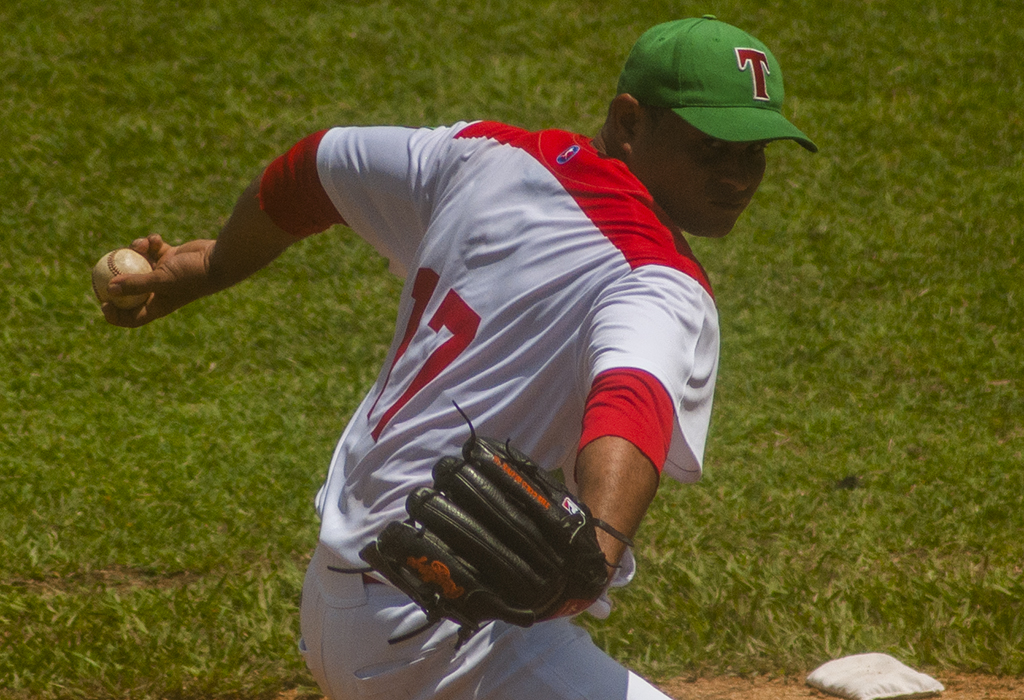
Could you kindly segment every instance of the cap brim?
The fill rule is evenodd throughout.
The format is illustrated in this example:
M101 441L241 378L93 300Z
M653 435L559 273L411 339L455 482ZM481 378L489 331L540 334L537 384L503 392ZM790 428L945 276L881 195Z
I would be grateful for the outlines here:
M717 139L725 141L749 141L794 140L810 152L817 152L818 148L806 135L794 126L778 112L768 109L745 107L682 107L673 109L674 112L695 128Z

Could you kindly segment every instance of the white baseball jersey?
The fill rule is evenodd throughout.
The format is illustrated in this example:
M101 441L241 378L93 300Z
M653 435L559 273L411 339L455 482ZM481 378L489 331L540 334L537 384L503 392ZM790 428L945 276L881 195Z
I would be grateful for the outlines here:
M482 122L434 129L386 127L336 128L323 134L316 151L316 167L323 190L344 221L390 261L390 269L405 278L394 340L377 381L352 418L338 444L315 504L322 521L320 540L352 567L364 566L357 553L390 521L405 518L405 498L415 487L431 485L431 468L441 455L457 454L470 431L453 404L458 403L480 434L511 442L547 469L572 467L578 450L588 393L599 374L622 368L652 376L671 400L671 439L663 470L684 483L699 479L717 369L719 340L717 313L707 279L683 239L622 162L599 155L585 137L561 131L528 132L501 124Z

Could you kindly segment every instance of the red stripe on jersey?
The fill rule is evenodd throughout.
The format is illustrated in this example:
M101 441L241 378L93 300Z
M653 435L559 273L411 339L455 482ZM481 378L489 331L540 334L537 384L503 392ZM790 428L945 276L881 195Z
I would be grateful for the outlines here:
M653 464L660 474L667 456L673 431L674 411L671 399L662 384L652 375L641 370L624 368L605 371L595 379L586 403L583 421L583 429L579 445L580 450L597 438L611 435L626 439L638 448Z
M273 161L265 170L261 178L259 198L260 207L278 227L296 237L303 237L324 231L334 224L346 224L322 186L317 168L317 149L327 129L307 136L294 145L290 150Z
M601 156L591 145L589 138L556 129L534 132L494 122L479 122L466 126L455 138L490 138L500 143L521 149L528 153L554 175L591 221L623 255L631 268L652 264L671 267L693 278L713 297L710 281L678 229L668 219L646 189L621 160Z

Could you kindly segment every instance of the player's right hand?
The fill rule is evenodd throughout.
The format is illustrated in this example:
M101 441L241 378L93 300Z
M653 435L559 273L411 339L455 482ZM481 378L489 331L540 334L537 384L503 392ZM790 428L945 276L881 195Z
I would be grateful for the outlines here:
M208 277L209 257L215 242L211 240L194 240L176 247L167 243L158 235L154 234L147 237L137 239L131 243L130 248L146 257L153 267L152 273L120 275L110 280L108 291L111 296L149 294L149 299L144 305L131 309L121 309L110 303L103 304L101 308L106 320L113 325L130 328L138 327L169 314L187 304L216 290L211 288Z

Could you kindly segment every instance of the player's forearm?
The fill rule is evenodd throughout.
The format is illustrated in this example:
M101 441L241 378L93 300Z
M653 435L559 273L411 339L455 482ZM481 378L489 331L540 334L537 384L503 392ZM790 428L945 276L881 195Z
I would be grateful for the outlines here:
M250 276L269 264L297 239L278 227L260 207L258 198L260 181L257 177L240 196L229 219L209 252L207 262L207 281L210 293L226 288Z
M634 536L656 492L660 475L647 457L628 440L607 435L590 442L579 454L576 464L576 478L579 488L579 497L590 509L593 515L630 537ZM617 564L627 546L599 528L596 533L609 564Z

